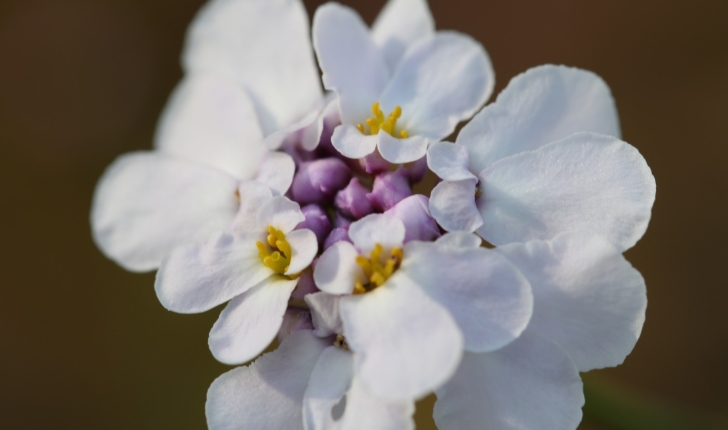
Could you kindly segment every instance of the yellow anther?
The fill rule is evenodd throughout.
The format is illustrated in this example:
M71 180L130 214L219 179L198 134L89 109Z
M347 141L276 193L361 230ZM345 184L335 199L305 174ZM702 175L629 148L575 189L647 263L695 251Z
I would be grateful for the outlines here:
M290 264L292 254L290 245L287 241L283 232L269 225L268 229L267 244L257 240L256 244L260 257L264 265L279 274L283 274L287 271Z
M392 276L399 267L403 257L403 253L401 248L393 248L390 252L390 257L383 259L384 249L381 244L376 244L370 253L369 258L362 256L356 257L356 263L362 268L368 279L368 284L363 284L359 281L355 282L354 289L354 294L362 294L384 284L388 278Z
M373 117L366 119L365 122L369 129L368 135L376 135L381 130L389 134L394 137L398 137L405 138L409 136L406 130L401 130L398 134L395 132L397 121L402 115L402 110L400 106L396 106L390 115L386 118L380 107L380 103L377 102L372 105L372 111ZM357 129L363 134L367 134L363 126L360 122L357 126Z

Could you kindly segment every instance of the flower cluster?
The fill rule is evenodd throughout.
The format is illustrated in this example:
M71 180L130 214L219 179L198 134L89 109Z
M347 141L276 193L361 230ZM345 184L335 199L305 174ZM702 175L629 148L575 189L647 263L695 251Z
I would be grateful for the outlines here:
M131 271L158 270L154 289L165 308L180 313L199 313L227 303L209 334L209 348L218 361L235 365L256 360L222 375L209 388L206 412L210 429L413 429L414 402L433 392L438 396L433 415L440 429L575 429L580 421L583 396L579 372L620 364L635 346L645 318L646 294L643 278L621 255L645 233L655 195L655 180L638 150L621 140L618 119L610 90L598 76L584 70L552 65L537 67L514 78L492 104L482 107L492 93L495 78L487 53L475 39L453 31L437 31L425 0L390 0L370 29L352 9L332 2L317 9L311 29L301 0L211 0L197 16L189 31L183 58L185 77L174 92L160 121L154 150L123 155L110 166L97 186L91 218L96 244L110 258ZM429 170L441 179L428 197L412 191ZM443 141L465 120L469 120L453 142ZM279 348L258 357L277 337Z

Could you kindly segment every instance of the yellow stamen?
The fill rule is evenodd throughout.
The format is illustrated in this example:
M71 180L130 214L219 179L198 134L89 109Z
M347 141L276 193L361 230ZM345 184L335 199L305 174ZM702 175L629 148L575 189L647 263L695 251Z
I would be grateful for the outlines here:
M393 248L390 252L390 256L382 261L382 254L384 250L380 244L376 244L369 257L359 256L356 259L356 263L362 268L368 279L368 284L364 284L358 281L355 284L353 294L362 294L372 290L383 285L386 281L399 267L402 261L403 253L401 248Z
M260 258L265 266L270 268L279 274L283 274L287 271L291 261L292 253L290 245L287 241L283 232L269 225L268 230L269 234L267 238L267 244L260 241L256 242Z
M397 121L402 116L402 110L400 106L396 106L390 115L386 119L378 101L372 105L372 111L373 117L366 119L365 123L369 128L369 132L366 134L364 127L361 123L357 125L357 129L363 134L375 135L379 133L380 130L384 131L394 137L404 138L409 137L407 130L401 130L398 134L395 132Z

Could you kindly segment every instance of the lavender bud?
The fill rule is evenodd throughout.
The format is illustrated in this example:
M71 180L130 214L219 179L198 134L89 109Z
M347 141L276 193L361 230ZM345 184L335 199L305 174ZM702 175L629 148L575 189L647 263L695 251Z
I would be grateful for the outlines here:
M320 290L316 287L313 277L313 269L309 268L300 273L298 284L294 290L291 294L291 299L298 300L304 300L305 295L317 292Z
M294 200L302 204L329 202L335 196L336 192L345 187L348 183L351 177L351 172L344 162L337 158L331 157L302 163L299 170L294 177L291 191Z
M342 241L346 241L352 243L348 235L348 227L340 227L338 228L334 228L327 238L324 244L324 251L336 243Z
M367 173L371 175L379 174L391 170L392 164L385 160L378 151L372 153L358 160L362 169Z
M300 208L306 219L297 225L295 229L301 229L305 228L311 230L316 235L319 246L322 245L324 240L331 231L332 227L330 222L323 208L316 204L310 204Z
M337 193L335 200L335 207L344 215L355 219L359 219L373 212L374 209L366 196L369 190L362 185L357 178L352 178L348 186Z
M401 220L405 227L405 242L413 240L432 241L441 235L439 228L436 221L431 215L429 209L429 200L426 196L420 195L413 195L402 200L393 207L385 212Z
M386 172L379 175L375 178L372 192L367 194L367 198L375 209L382 211L386 211L408 196L413 195L409 181L409 177L406 169L400 167L394 172Z

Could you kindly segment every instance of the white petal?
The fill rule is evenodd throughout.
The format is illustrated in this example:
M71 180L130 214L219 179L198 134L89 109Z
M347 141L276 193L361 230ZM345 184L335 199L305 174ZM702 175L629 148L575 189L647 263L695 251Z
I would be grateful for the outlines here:
M342 122L346 124L362 123L370 116L372 104L377 101L389 78L387 67L379 50L372 40L366 25L354 10L336 3L326 3L318 8L313 18L313 41L320 67L323 73L322 79L326 89L336 91L339 96Z
M426 0L389 0L373 23L371 31L373 40L379 48L391 72L395 69L408 47L420 40L435 34L435 24Z
M255 102L265 136L304 117L321 102L322 96L317 69L314 60L309 37L309 25L305 7L301 1L294 0L239 1L215 0L207 3L197 16L188 31L183 61L186 72L209 72L227 77L244 86Z
M318 252L318 244L316 236L310 229L301 229L292 231L286 235L286 239L291 247L292 254L291 258L291 262L289 267L285 274L288 275L298 274L309 266Z
M429 206L432 215L439 224L447 231L461 231L472 232L479 228L483 223L483 219L476 205L475 198L477 180L472 180L450 181L445 181L441 182L434 187L431 193Z
M528 281L508 260L492 250L484 248L456 248L437 244L416 242L405 246L403 263L399 271L405 271L420 288L441 305L448 309L463 333L466 351L483 352L496 350L513 341L524 331L529 322L533 309L533 297Z
M422 135L434 141L440 140L452 133L459 122L471 117L490 95L494 84L494 74L488 55L480 44L468 36L452 32L439 32L436 36L422 40L411 47L402 59L394 75L381 96L382 111L391 112L398 104L402 109L402 115L397 125L407 130L410 135Z
M430 146L427 152L427 159L428 167L438 176L444 180L451 181L456 181L470 179L476 179L476 176L468 170L468 150L465 146L448 142L438 142Z
M329 347L322 354L312 374L304 399L304 429L309 430L414 430L412 416L414 409L414 402L409 400L387 403L367 393L353 372L353 354L334 347Z
M261 160L267 151L254 105L242 87L225 79L209 75L202 74L187 77L178 85L170 99L160 120L155 139L155 147L163 152L212 166L240 179L249 180L255 176Z
M346 157L355 159L362 158L372 153L376 150L379 139L379 135L363 135L355 126L343 124L336 127L331 138L331 142L336 150Z
M380 244L386 252L396 247L401 247L403 243L405 235L405 228L402 221L390 215L382 214L371 214L351 224L348 231L349 237L362 254L368 256L378 243Z
M525 151L536 149L548 143L562 139L576 132L591 132L620 137L619 121L614 101L609 89L603 80L592 72L563 66L546 65L531 69L515 77L499 95L496 101L483 109L459 133L457 142L470 148L470 164L472 172L479 172L499 159Z
M320 291L315 293L309 294L304 297L305 302L309 306L314 327L314 334L320 337L325 337L337 334L341 334L343 330L339 312L339 296Z
M257 213L261 206L273 197L271 189L267 186L255 181L242 182L238 188L238 194L240 201L240 207L229 229L234 232L239 231L257 231Z
M576 368L564 351L555 344L526 333L522 337L501 350L485 354L465 353L460 367L454 377L442 388L436 391L438 399L432 412L439 430L519 430L528 429L551 430L575 430L582 418L581 408L584 403L581 380Z
M500 160L480 173L482 195L476 201L485 223L477 232L494 245L538 239L549 239L562 232L583 229L600 234L624 250L633 246L646 231L655 197L655 180L644 159L634 147L613 137L586 133L580 133L532 151L519 154Z
M231 234L217 233L204 245L193 244L176 248L163 262L157 274L155 282L155 290L158 298L165 308L180 313L196 313L206 311L243 293L273 274L272 270L263 265L255 244L257 240L265 240L264 234Z
M367 278L363 270L356 262L356 258L360 254L351 243L344 241L340 241L328 248L317 261L314 272L314 279L317 287L322 290L330 294L351 294L356 281L365 283Z
M309 112L306 116L299 120L266 136L265 139L266 146L271 150L278 150L289 137L294 137L302 131L313 124L316 124L320 122L320 110L316 108Z
M455 371L462 355L463 337L456 323L448 311L428 296L400 270L387 280L385 284L366 294L342 297L340 301L340 311L347 343L356 354L355 368L365 390L385 401L394 401L420 398L447 381Z
M284 195L288 190L292 183L295 171L295 163L291 156L282 152L269 152L261 159L258 172L255 178L256 181L264 184L270 188L278 195Z
M275 351L265 354L247 367L239 367L222 375L215 380L208 391L206 407L207 424L210 430L268 430L273 429L302 430L302 410L304 393L308 384L311 373L322 351L329 346L329 342L317 338L309 331L300 331L290 335Z
M328 102L322 111L318 115L317 120L302 130L301 135L301 146L305 151L314 151L318 146L325 128L332 130L341 122L341 117L338 97L332 92L327 94Z
M175 157L149 152L137 152L121 156L107 169L96 187L91 215L91 221L94 240L103 253L129 271L147 271L156 269L166 255L179 245L204 242L213 232L226 230L238 208L235 193L239 183L236 179L218 170Z
M458 249L478 249L482 244L482 239L475 234L461 231L462 232L456 232L448 233L442 236L435 241L438 246L447 247L452 247Z
M211 352L216 359L226 364L241 364L254 358L260 353L273 341L281 326L290 296L298 281L279 276L271 276L243 294L231 300L222 312L211 330L208 340Z
M305 217L301 211L298 203L294 202L283 196L276 196L269 200L259 208L257 215L257 228L261 231L267 231L267 226L272 226L286 234L293 230L297 225L305 220Z
M383 131L379 131L379 137L378 148L383 158L392 163L401 164L412 162L420 159L426 155L429 140L422 136L413 136L406 138L396 138Z
M620 251L603 238L589 233L577 232L563 234L548 242L536 241L523 244L506 245L495 249L514 263L529 280L533 288L534 298L534 314L528 330L560 345L573 359L580 371L619 365L632 350L639 337L644 323L647 300L644 280L638 271L621 255Z

